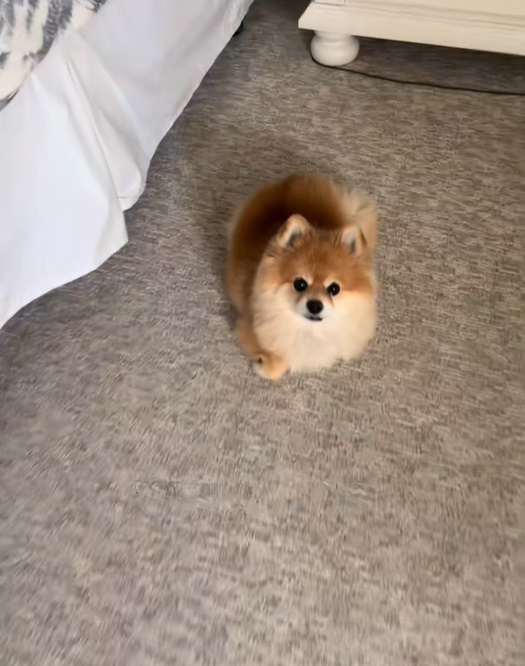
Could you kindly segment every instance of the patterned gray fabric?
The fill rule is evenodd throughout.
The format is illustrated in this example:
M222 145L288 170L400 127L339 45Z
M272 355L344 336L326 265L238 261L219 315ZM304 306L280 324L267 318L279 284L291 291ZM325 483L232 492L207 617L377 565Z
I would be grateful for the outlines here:
M525 581L525 189L525 99L485 96L399 85L321 68L310 60L305 36L296 29L302 3L268 0L253 5L242 34L231 42L157 152L142 199L128 215L129 244L99 270L29 306L0 331L0 664L9 666L523 666ZM313 376L289 377L276 386L255 378L236 345L223 284L226 220L239 201L261 183L302 169L317 170L365 188L377 202L381 232L377 255L381 316L376 339L359 361Z
M89 18L91 14L99 10L106 0L0 0L0 103L12 97L22 84L24 80L48 52L55 41L69 30L81 27Z

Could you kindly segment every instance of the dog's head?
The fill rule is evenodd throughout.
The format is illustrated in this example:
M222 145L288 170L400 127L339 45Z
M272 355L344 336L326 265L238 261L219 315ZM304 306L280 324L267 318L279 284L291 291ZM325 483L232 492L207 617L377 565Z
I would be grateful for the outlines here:
M346 226L333 230L320 229L311 225L306 218L300 215L293 215L287 220L271 243L261 263L257 277L254 296L263 295L266 310L269 306L277 312L291 312L314 326L333 320L344 320L355 312L356 302L369 298L374 298L375 288L372 266L372 252L376 237L376 220L373 208L360 194L362 206L356 204Z

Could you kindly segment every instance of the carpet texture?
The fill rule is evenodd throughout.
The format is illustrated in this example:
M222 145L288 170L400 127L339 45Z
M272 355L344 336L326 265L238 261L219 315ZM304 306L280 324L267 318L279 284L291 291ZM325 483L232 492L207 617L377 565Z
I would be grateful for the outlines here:
M130 243L100 270L39 300L14 318L0 334L0 663L4 666L252 666L516 666L523 664L525 572L525 299L525 100L403 86L315 66L295 25L305 3L268 0L254 5L242 34L230 43L156 154L145 195L128 216ZM236 203L261 183L297 170L316 170L362 187L376 200L382 226L376 261L381 288L378 336L359 361L314 376L290 377L273 386L252 375L232 336L232 315L223 289L224 225Z
M349 71L406 82L461 88L486 92L525 95L525 62L523 57L503 54L487 53L461 49L453 49L430 45L413 44L373 39L360 39L359 57L344 68Z

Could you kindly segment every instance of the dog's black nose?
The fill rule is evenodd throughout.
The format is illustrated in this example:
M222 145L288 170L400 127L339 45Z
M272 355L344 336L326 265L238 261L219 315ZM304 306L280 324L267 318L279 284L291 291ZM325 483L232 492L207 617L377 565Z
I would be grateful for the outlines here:
M307 301L306 306L308 310L311 314L316 315L320 314L323 309L323 303L319 300L311 300Z

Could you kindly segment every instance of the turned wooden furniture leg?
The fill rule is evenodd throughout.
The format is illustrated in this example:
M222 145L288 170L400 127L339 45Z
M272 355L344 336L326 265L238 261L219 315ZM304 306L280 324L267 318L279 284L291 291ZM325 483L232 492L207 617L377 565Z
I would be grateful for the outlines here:
M356 37L348 35L336 33L320 31L316 31L311 41L311 54L315 61L323 65L330 66L340 66L348 64L353 61L357 57L359 50L359 42Z

